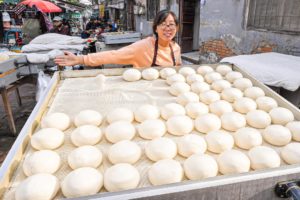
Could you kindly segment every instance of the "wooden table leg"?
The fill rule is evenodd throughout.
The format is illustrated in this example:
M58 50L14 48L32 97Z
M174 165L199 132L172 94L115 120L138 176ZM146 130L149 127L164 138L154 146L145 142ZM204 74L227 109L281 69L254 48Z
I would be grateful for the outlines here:
M2 88L1 90L1 94L3 101L4 106L7 116L10 129L10 130L14 136L15 136L17 132L16 129L14 121L13 116L12 110L8 99L8 95L7 90L6 88Z
M21 96L20 95L19 88L17 87L15 91L16 92L17 102L20 107L22 104Z

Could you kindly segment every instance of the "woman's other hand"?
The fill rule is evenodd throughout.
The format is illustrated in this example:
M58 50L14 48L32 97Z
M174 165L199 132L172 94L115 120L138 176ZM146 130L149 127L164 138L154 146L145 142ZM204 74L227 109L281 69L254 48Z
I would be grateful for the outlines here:
M65 51L64 53L65 54L61 56L57 56L54 60L55 63L60 66L72 66L80 64L84 64L82 62L83 58L81 56L77 56L74 54L70 52Z

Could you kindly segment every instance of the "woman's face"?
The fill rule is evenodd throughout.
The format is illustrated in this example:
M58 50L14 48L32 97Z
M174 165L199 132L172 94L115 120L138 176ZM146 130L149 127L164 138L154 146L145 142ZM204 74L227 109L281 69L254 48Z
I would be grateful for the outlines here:
M158 25L156 31L158 35L159 39L170 42L175 36L177 31L177 26L173 17L170 13L165 20L165 21Z

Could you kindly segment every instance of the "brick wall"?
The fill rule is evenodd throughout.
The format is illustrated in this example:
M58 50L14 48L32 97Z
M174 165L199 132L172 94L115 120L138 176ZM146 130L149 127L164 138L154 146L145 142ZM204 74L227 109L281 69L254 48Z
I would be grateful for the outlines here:
M276 48L277 46L273 44L266 44L265 42L261 42L257 48L253 49L254 50L250 53L256 54L254 53L260 53L273 52Z
M220 39L215 39L217 40L212 40L204 42L202 46L200 48L200 53L202 54L211 53L215 53L220 59L226 57L235 55L235 54L231 49L227 47L224 41Z

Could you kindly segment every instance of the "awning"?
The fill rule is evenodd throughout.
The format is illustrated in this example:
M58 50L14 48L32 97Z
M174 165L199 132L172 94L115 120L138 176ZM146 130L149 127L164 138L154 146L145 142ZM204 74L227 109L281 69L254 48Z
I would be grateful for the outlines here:
M124 9L125 6L124 1L125 0L120 0L118 1L112 1L114 2L110 4L106 7L110 8L119 9Z

